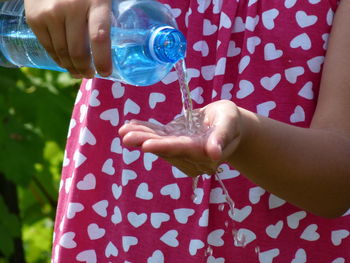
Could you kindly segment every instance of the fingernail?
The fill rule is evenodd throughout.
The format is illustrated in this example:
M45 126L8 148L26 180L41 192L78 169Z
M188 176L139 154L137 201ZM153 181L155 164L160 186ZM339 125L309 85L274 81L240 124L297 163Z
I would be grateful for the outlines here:
M107 77L111 75L111 72L100 72L99 75L103 77Z
M88 79L90 79L94 78L94 74L92 73L88 73L87 75L86 73L84 77Z
M83 77L82 75L78 74L71 74L73 78L80 79L84 78Z

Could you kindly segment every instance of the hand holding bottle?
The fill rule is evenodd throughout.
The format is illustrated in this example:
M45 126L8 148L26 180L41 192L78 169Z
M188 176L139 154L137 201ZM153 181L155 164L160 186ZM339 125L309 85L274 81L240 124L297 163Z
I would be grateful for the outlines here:
M74 76L80 78L84 77L92 78L96 70L102 76L106 77L111 74L112 68L110 42L110 20L111 0L24 0L26 16L27 22L41 43L58 65L66 69Z

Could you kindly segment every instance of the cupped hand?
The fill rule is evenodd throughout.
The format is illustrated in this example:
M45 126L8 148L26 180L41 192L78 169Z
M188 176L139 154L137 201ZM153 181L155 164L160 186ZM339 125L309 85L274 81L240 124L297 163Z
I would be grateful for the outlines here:
M111 0L24 0L26 17L27 22L37 37L39 41L44 47L57 64L66 69L75 77L79 78L83 77L92 78L96 71L102 76L106 76L110 75L112 68L110 44L110 20Z
M193 113L194 118L192 130L188 131L188 124L184 115L165 125L158 125L153 123L133 120L123 125L119 130L119 134L122 138L123 144L130 146L139 147L145 152L150 152L159 156L175 166L189 176L196 176L202 174L214 174L219 164L226 161L229 156L233 154L240 142L242 133L242 123L239 108L231 101L222 100L209 104L203 108L195 110Z

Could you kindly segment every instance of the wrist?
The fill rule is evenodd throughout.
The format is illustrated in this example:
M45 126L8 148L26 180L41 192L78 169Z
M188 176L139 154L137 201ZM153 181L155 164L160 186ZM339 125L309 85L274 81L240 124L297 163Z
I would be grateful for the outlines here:
M227 157L227 161L234 163L236 159L240 159L240 156L243 156L245 152L249 151L250 146L257 136L256 128L259 121L257 115L254 113L250 111L240 107L237 107L238 118L239 120L239 125L238 129L239 129L238 135L236 139L237 141L237 145L235 151Z

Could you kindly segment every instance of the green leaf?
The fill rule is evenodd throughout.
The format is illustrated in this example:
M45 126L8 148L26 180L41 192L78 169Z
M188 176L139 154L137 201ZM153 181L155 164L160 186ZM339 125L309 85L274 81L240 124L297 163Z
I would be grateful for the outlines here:
M13 239L20 236L20 224L18 219L16 215L9 213L8 209L2 197L0 195L0 252L1 252L7 257L8 257L14 252L14 248Z
M0 252L2 252L7 258L12 255L12 254L14 251L14 246L12 237L5 227L2 225L0 225L0 237L1 235L0 242Z
M50 257L52 234L52 227L55 214L58 188L66 139L70 117L78 87L81 81L72 79L68 73L63 73L29 68L13 69L0 68L0 170L8 179L17 184L19 195L19 206L21 213L21 222L23 226L20 232L20 221L15 215L9 214L7 208L0 197L0 252L9 256L13 250L12 238L23 236L27 263L50 263Z
M26 254L26 258L27 262L48 262L50 258L51 254L51 244L53 229L53 220L45 218L36 223L29 226L24 226L23 231L23 239L25 246L25 250L31 252Z

